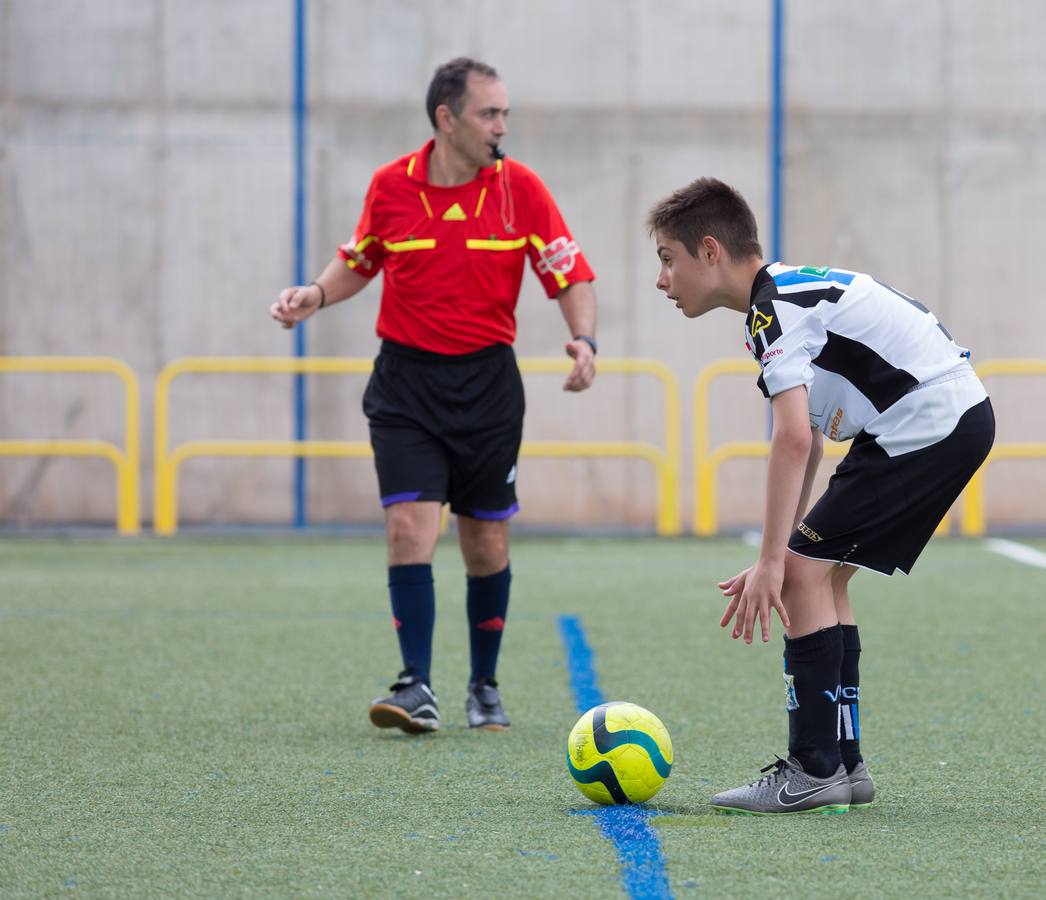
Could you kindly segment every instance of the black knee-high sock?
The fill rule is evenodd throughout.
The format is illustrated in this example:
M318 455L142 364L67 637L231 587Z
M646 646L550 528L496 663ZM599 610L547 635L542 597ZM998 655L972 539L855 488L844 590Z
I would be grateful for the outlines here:
M489 576L476 577L467 576L467 614L469 625L471 660L471 680L494 677L507 610L511 577L511 568L507 566L504 570Z
M841 763L838 736L841 661L843 654L843 641L841 627L837 625L799 638L786 638L784 655L789 725L789 754L797 759L809 774L823 778L835 773Z
M840 715L840 737L839 744L842 760L848 772L852 771L862 760L860 749L860 726L858 709L860 692L859 661L861 647L857 625L841 625L843 637L843 656L841 668Z
M389 566L389 584L391 603L404 669L429 684L435 609L435 596L431 565L427 564Z

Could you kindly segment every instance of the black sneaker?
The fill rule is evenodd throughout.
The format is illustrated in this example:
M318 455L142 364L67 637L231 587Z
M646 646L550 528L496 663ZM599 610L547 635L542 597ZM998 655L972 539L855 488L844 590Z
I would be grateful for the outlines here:
M469 727L493 731L503 731L509 729L510 723L503 710L496 680L492 678L482 678L470 682L467 689L465 708Z
M370 704L369 713L371 723L380 728L388 728L397 727L409 734L419 734L439 730L440 720L436 696L425 682L415 675L405 672L401 672L396 683L390 686L391 696L377 699Z

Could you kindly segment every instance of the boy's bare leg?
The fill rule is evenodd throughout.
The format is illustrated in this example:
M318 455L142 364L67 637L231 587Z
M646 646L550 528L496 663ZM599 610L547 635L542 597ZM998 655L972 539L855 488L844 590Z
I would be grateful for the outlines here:
M785 576L782 588L782 601L788 613L790 625L786 632L789 639L796 639L837 625L839 621L833 594L833 571L838 567L833 563L810 559L789 552L785 560Z
M856 625L850 604L848 589L848 583L851 577L858 571L857 567L845 564L840 566L833 566L831 573L831 585L835 607L839 623L843 625Z

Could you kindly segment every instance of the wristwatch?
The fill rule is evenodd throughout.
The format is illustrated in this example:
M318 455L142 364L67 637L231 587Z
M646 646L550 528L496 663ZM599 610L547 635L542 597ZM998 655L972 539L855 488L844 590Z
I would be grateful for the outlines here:
M579 341L583 341L589 345L594 355L598 354L598 346L596 341L593 337L585 335L575 335L572 340Z

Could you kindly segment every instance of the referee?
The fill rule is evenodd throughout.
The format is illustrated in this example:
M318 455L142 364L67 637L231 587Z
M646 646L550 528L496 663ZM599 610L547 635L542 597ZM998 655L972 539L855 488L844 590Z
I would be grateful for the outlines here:
M594 377L596 303L591 270L544 184L534 172L501 152L509 110L506 89L494 68L470 58L457 58L436 69L425 102L435 136L421 148L381 167L373 175L356 232L313 283L285 288L271 308L272 317L287 328L361 291L382 270L385 274L376 331L382 342L364 397L386 525L391 606L404 666L388 695L370 704L370 720L378 727L421 733L438 730L441 719L430 679L435 603L432 564L443 502L457 515L461 551L466 566L471 675L465 696L468 727L501 731L508 727L495 676L510 591L509 519L518 509L515 486L524 407L523 387L513 351L516 306L525 262L529 261L549 297L557 300L570 333L565 352L575 361L563 389L576 392L588 389Z

